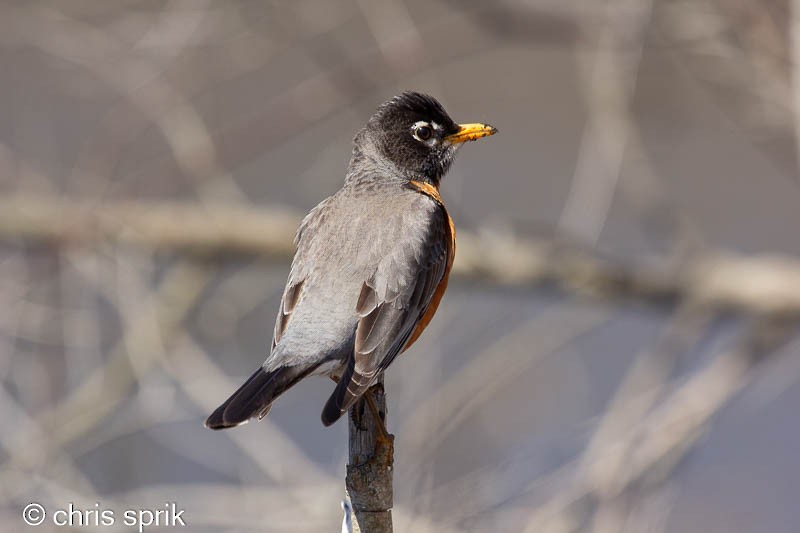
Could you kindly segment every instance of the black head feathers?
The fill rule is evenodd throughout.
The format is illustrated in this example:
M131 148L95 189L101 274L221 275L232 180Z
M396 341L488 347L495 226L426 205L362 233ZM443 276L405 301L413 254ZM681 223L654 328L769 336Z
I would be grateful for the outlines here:
M431 96L417 92L407 91L382 104L370 120L370 124L379 125L384 128L391 126L395 123L414 119L414 121L421 120L433 121L440 125L450 133L456 132L458 127L453 121L438 101Z
M381 105L354 139L354 156L351 162L350 175L366 176L370 179L411 180L425 181L437 186L449 168L456 152L462 143L494 134L496 129L486 124L458 124L453 121L438 101L433 97L416 92L404 92Z
M451 163L458 146L445 141L446 137L458 131L459 127L449 116L440 103L431 96L415 92L404 92L381 105L355 140L356 150L363 153L383 166L396 169L397 177L427 181L437 185Z

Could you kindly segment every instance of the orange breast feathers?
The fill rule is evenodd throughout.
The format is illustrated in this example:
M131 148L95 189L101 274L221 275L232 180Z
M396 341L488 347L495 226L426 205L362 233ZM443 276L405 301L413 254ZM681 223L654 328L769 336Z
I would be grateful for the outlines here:
M438 188L428 183L416 181L411 181L410 184L420 192L434 199L442 208L447 219L449 233L447 241L447 261L445 272L432 297L429 306L417 324L409 340L403 349L403 351L407 350L419 337L432 319L445 292L448 284L449 275L454 261L456 245L456 236L455 227L452 219L448 214L440 195Z

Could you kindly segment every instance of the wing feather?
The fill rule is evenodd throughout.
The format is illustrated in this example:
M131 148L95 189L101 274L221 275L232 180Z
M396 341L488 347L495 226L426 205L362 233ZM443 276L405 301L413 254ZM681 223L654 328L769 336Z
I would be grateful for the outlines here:
M322 418L324 425L330 425L352 406L374 382L377 377L406 346L418 323L423 318L440 286L446 280L453 251L450 220L443 206L439 203L439 207L434 213L422 243L414 239L399 243L392 253L363 284L356 310L360 318L356 330L354 355L346 368L343 376L323 410Z
M279 311L277 315L274 330L272 345L273 351L285 331L302 291L304 280L294 281L290 280L287 284L279 307Z

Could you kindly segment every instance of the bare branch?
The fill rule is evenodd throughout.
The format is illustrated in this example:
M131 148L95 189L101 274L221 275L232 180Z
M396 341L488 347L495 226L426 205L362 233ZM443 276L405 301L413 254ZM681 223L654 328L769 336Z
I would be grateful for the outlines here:
M546 240L520 239L499 235L484 237L459 231L459 249L453 271L458 275L475 277L506 284L530 284L555 283L568 291L586 295L642 298L652 300L679 299L690 301L697 307L763 314L800 314L800 261L786 256L742 256L711 250L696 254L677 267L663 268L640 265L630 266L620 265L577 247ZM0 239L22 239L68 245L88 245L108 239L124 244L209 255L224 253L238 253L289 258L294 250L292 239L300 218L299 213L279 208L240 207L232 205L195 205L183 203L151 203L119 202L100 205L51 199L18 198L0 200Z
M391 533L393 529L392 524L393 490L393 470L394 452L393 435L381 435L387 412L382 375L377 385L372 387L366 394L372 394L377 412L373 413L368 407L368 398L362 397L350 411L348 418L349 422L349 459L347 467L346 485L354 516L353 525L353 533ZM381 417L381 422L376 419L375 414Z

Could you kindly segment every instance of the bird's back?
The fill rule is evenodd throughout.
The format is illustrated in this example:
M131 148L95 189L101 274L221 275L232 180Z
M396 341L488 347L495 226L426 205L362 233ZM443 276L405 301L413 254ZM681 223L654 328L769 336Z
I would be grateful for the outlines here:
M376 280L379 296L390 295L416 275L415 267L429 251L432 223L440 221L437 211L440 207L435 201L400 182L384 181L366 184L350 184L322 202L304 219L297 236L297 249L286 287L301 284L301 292L273 353L264 364L267 369L300 362L319 362L324 358L342 359L352 353L353 340L359 316L356 311L358 299L364 283L380 270L393 274Z

